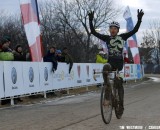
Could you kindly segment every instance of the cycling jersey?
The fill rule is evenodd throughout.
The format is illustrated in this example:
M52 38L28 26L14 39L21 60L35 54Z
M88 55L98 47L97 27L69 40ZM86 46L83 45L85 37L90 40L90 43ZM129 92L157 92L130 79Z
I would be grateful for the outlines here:
M91 33L98 38L106 42L108 49L108 61L111 65L112 67L117 69L122 70L123 66L123 50L125 43L126 40L137 32L140 26L141 22L141 20L138 20L136 25L132 31L118 35L114 37L107 35L100 34L96 32L93 26L93 24L91 20L90 21L90 25Z

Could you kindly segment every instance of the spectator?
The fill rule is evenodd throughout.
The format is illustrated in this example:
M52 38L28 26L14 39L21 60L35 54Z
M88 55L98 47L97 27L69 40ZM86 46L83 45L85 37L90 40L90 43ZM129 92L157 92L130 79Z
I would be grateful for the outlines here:
M68 48L66 47L63 48L62 57L62 62L67 62L65 63L69 64L69 72L70 74L73 64L73 60L71 56L68 51Z
M0 52L0 61L13 61L14 60L14 56L12 52L10 51L9 44L8 40L3 38L1 44L2 44Z
M3 37L3 39L7 40L8 46L8 51L12 52L12 49L10 48L11 42L11 38L10 37L6 35L6 36Z
M128 58L126 53L124 53L124 62L125 64L129 64L130 62L129 58Z
M13 61L14 59L14 55L13 54L9 49L9 45L8 40L3 38L1 42L0 56L0 61ZM10 101L8 98L7 100L3 100L1 101L1 105L4 105L10 103Z
M17 45L14 51L13 50L14 57L14 61L26 61L26 54L24 54L23 50L21 45Z
M53 65L52 70L54 73L57 69L57 65L58 65L55 53L56 49L55 47L50 47L50 50L48 52L46 56L44 56L44 60L43 58L44 62L52 62Z
M101 63L106 64L108 61L105 57L106 54L102 51L100 51L96 56L96 63Z
M58 62L62 62L62 54L61 50L57 50L56 53L56 58Z
M32 61L31 55L29 51L27 51L26 54L26 61Z

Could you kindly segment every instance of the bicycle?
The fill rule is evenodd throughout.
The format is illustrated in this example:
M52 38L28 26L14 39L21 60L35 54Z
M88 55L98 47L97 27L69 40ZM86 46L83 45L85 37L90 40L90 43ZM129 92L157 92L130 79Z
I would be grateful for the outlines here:
M112 71L108 72L110 71L100 72L95 72L95 69L94 71L94 78L96 81L96 74L107 73L113 76L111 77L110 75L110 80L114 81L113 82L113 84L111 86L111 92L109 94L109 99L106 99L110 102L109 103L108 105L104 105L104 103L106 100L105 94L106 94L105 92L107 85L105 85L102 87L101 94L100 103L101 113L102 119L105 124L109 124L111 120L112 116L112 112L113 108L115 110L115 114L117 118L117 119L121 119L123 113L120 113L120 105L118 91L118 84L119 86L118 82L115 81L119 80L120 76L119 78L119 71Z

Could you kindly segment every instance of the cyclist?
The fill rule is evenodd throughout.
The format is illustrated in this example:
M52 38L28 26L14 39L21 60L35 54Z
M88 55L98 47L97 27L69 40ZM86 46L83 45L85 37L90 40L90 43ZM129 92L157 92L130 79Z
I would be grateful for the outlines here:
M140 11L138 8L138 16L137 14L138 19L137 23L133 30L129 32L118 35L119 30L120 28L120 24L117 22L111 22L109 26L110 37L109 35L104 35L96 32L95 30L92 22L94 18L94 11L89 12L89 22L91 33L98 38L106 42L108 49L109 53L108 58L108 64L105 64L103 68L103 71L107 71L116 70L118 69L120 72L123 68L124 59L123 56L123 48L126 40L137 32L141 24L144 13L142 9ZM119 86L118 90L120 105L120 113L122 114L124 110L124 109L123 101L124 97L123 79L119 77ZM111 89L108 75L107 73L103 73L104 84L108 85L107 86L106 91L106 101L108 97Z

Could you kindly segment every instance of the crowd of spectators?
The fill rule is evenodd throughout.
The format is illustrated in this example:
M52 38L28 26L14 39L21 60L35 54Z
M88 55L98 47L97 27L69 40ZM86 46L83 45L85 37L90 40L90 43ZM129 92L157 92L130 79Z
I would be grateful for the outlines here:
M15 48L11 48L11 38L9 36L5 36L1 39L0 44L0 61L32 61L31 56L29 52L28 53L24 51L22 45L16 45ZM48 51L46 55L43 57L43 61L46 62L51 62L53 66L52 69L53 73L57 70L58 64L58 62L63 62L69 64L68 72L70 73L73 65L73 60L71 56L67 47L64 47L62 51L57 49L53 46L51 46ZM2 100L1 103L1 105L4 105L11 101L9 100ZM17 98L16 101L23 101L19 98Z

